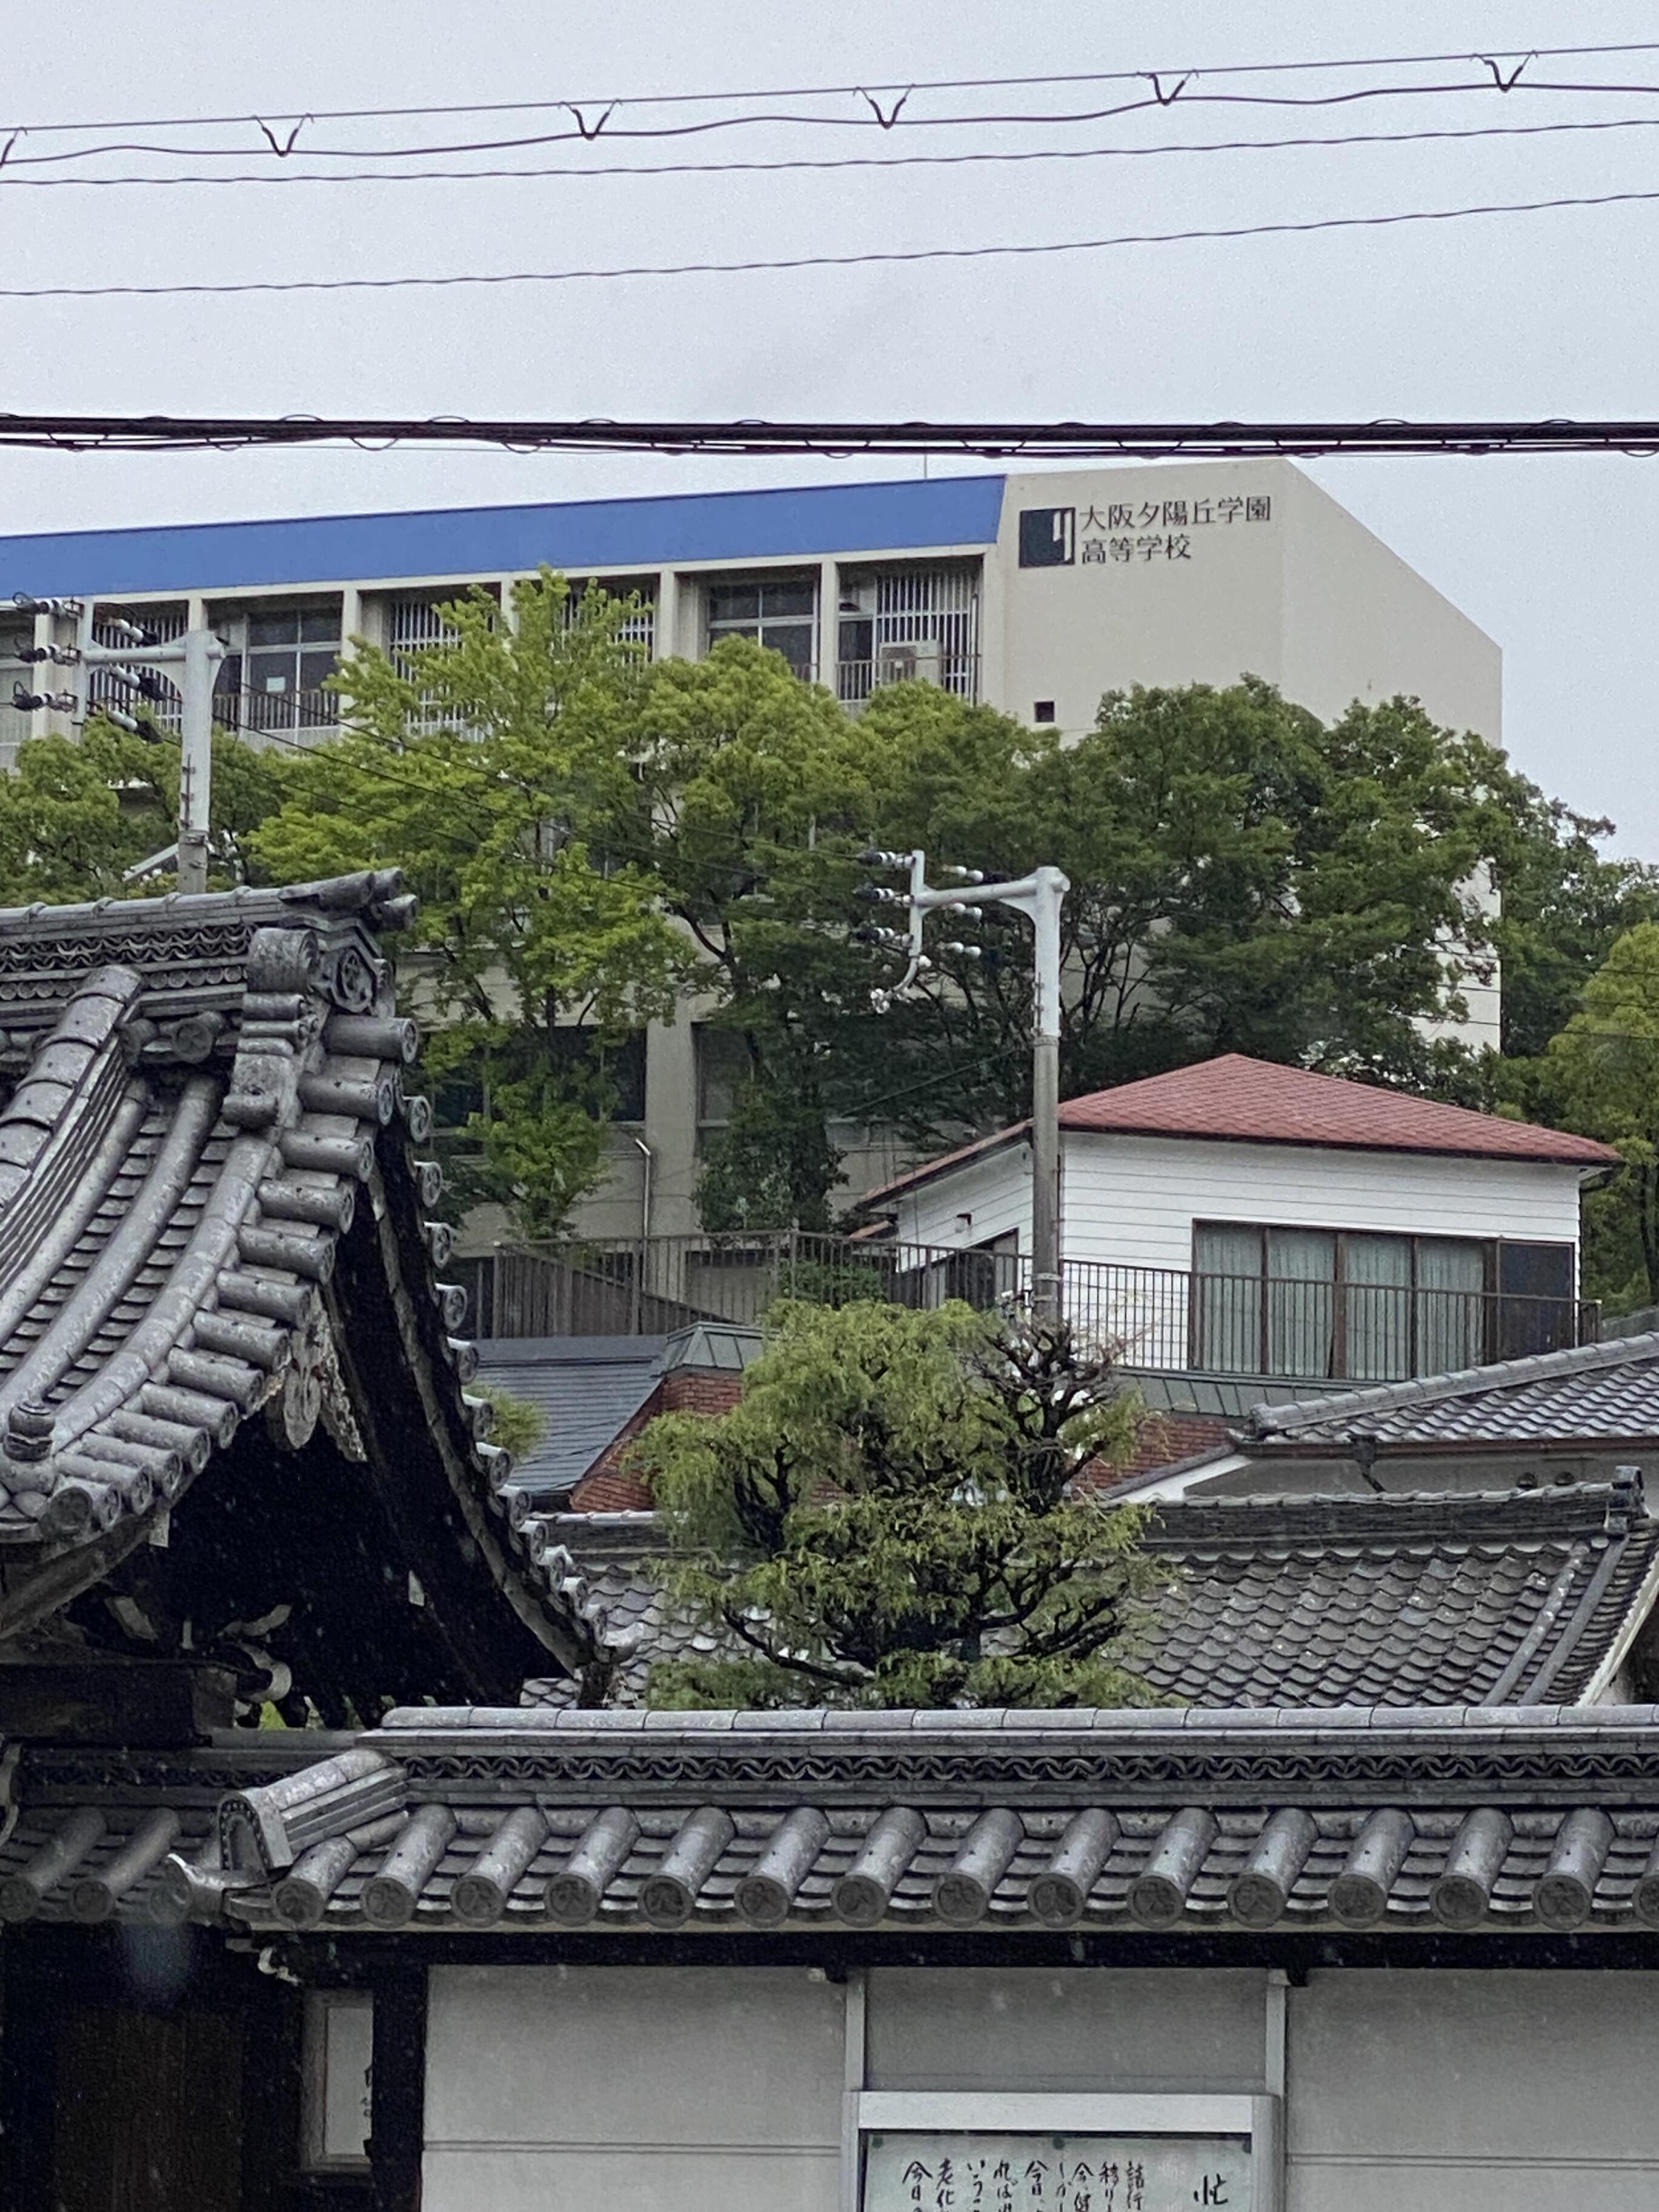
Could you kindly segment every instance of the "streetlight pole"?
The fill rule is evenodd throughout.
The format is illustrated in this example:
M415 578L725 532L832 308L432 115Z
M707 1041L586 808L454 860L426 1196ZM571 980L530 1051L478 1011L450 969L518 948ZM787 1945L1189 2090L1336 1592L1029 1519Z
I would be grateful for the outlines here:
M1032 1311L1039 1320L1060 1319L1062 1266L1060 1240L1059 1053L1060 1030L1060 923L1069 879L1060 868L1045 866L1018 879L988 882L978 871L952 868L945 872L959 878L954 886L928 886L925 850L902 854L871 850L860 856L868 865L907 869L909 884L904 892L874 885L863 886L859 895L881 903L904 904L908 909L908 932L868 931L870 939L906 951L908 963L896 985L872 991L872 1002L880 1012L933 964L924 951L923 927L927 913L939 910L975 913L987 902L1007 906L1032 920L1035 939L1032 1056ZM966 957L979 957L981 948L957 944L944 948Z

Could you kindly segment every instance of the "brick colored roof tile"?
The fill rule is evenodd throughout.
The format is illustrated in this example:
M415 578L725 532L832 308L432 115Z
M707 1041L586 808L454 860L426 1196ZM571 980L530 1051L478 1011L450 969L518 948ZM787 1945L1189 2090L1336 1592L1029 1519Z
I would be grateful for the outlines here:
M1066 1102L1060 1111L1066 1129L1439 1153L1590 1165L1610 1164L1618 1158L1611 1148L1589 1139L1302 1069L1231 1054Z
M1066 1101L1060 1108L1060 1126L1067 1132L1146 1135L1497 1158L1591 1168L1617 1164L1616 1151L1594 1139L1307 1070L1232 1054ZM1025 1120L943 1154L872 1190L859 1203L866 1209L1028 1134L1030 1124Z

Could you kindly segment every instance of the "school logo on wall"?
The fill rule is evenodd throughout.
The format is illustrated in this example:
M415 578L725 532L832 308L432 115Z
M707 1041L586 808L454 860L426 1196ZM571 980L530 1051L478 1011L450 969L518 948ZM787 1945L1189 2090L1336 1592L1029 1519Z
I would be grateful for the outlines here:
M1028 568L1073 565L1075 558L1076 520L1074 507L1021 510L1019 517L1019 566Z

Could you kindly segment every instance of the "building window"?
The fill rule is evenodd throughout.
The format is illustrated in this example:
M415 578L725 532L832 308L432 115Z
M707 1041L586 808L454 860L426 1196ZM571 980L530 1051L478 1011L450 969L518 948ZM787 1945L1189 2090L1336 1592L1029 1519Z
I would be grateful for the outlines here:
M817 581L809 577L741 580L710 583L707 588L707 633L709 647L728 636L744 636L782 655L796 676L810 681L816 671Z
M655 632L654 577L637 579L602 577L593 578L570 578L566 610L566 624L574 623L579 616L584 597L592 587L620 602L637 596L641 604L623 617L617 633L618 641L641 648L640 658L649 659L653 653Z
M696 1085L696 1111L699 1136L725 1128L732 1119L736 1097L751 1071L750 1057L743 1036L738 1031L709 1024L696 1024L693 1031Z
M373 2051L374 2001L372 1992L345 1989L306 1992L303 2048L303 2166L310 2172L367 2172L369 2167L368 2146L372 2126L370 2081Z
M928 681L965 699L978 696L978 577L972 567L914 568L843 574L840 586L837 647L837 694L844 703L859 706L882 685L902 681Z
M216 718L223 726L259 734L332 729L338 722L338 706L333 694L323 688L339 664L343 608L337 599L306 605L264 605L215 620L228 648L216 678Z
M1200 1224L1194 1230L1192 1364L1212 1371L1377 1382L1454 1370L1490 1360L1561 1347L1577 1341L1578 1322L1571 1245L1536 1244L1254 1224Z
M1033 720L1035 724L1040 726L1051 726L1056 722L1055 702L1052 700L1040 700L1034 702Z

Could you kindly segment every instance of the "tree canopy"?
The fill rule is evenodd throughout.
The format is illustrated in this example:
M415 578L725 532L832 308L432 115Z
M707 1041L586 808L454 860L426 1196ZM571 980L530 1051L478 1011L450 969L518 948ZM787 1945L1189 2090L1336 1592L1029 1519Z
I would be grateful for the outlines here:
M1357 704L1328 726L1260 680L1114 692L1075 744L923 683L879 688L855 715L753 642L727 639L700 662L650 661L632 635L636 607L544 572L516 586L507 608L478 592L446 607L447 638L404 655L360 645L338 673L343 734L309 750L261 754L228 737L216 741L215 841L226 879L302 878L370 865L401 865L423 903L405 963L447 1121L469 1123L457 1194L507 1202L523 1232L550 1234L604 1175L605 1131L646 1022L681 1005L731 1039L731 1115L704 1152L699 1202L709 1227L831 1226L842 1189L839 1132L878 1125L926 1150L1028 1112L1030 945L1027 926L994 906L935 932L969 945L879 1018L869 995L894 969L856 935L861 847L926 848L932 865L1014 873L1051 861L1068 872L1061 1086L1071 1095L1233 1049L1545 1115L1562 1114L1544 1054L1620 932L1659 915L1659 872L1601 853L1610 828L1550 799L1482 738L1440 727L1412 700ZM27 743L0 789L0 895L18 901L118 894L124 869L169 841L177 754L94 725L84 744ZM1504 1059L1483 1061L1432 1024L1502 960ZM1482 869L1502 896L1496 916L1477 894Z
M649 680L639 647L623 635L631 605L596 592L574 604L564 580L545 572L514 587L512 622L482 592L445 608L451 639L398 657L364 646L345 661L337 678L344 728L338 740L282 763L279 803L249 840L258 864L278 881L399 864L422 902L409 953L417 1006L430 1013L427 1060L436 1075L460 1074L485 1170L461 1195L506 1197L531 1235L556 1230L576 1199L602 1179L604 1120L615 1098L607 1059L644 1020L671 1012L688 951L662 909L647 804L635 770L641 707Z
M1538 1078L1554 1120L1614 1146L1625 1164L1607 1187L1592 1194L1586 1209L1586 1284L1612 1304L1630 1307L1659 1303L1659 924L1648 921L1623 933L1580 994L1579 1006L1550 1043Z
M862 1300L837 1308L788 1303L775 1309L769 1346L746 1374L741 1402L723 1416L666 1413L648 1425L637 1448L669 1549L659 1566L666 1600L713 1632L720 1648L711 1657L659 1662L651 1671L650 1700L667 1705L1042 1706L1146 1702L1146 1692L1123 1664L1121 1645L1158 1574L1138 1547L1142 1512L1073 1487L1086 1462L1121 1452L1133 1433L1135 1402L1117 1390L1109 1361L1087 1354L1063 1328L997 1323L959 1304L923 1312Z

